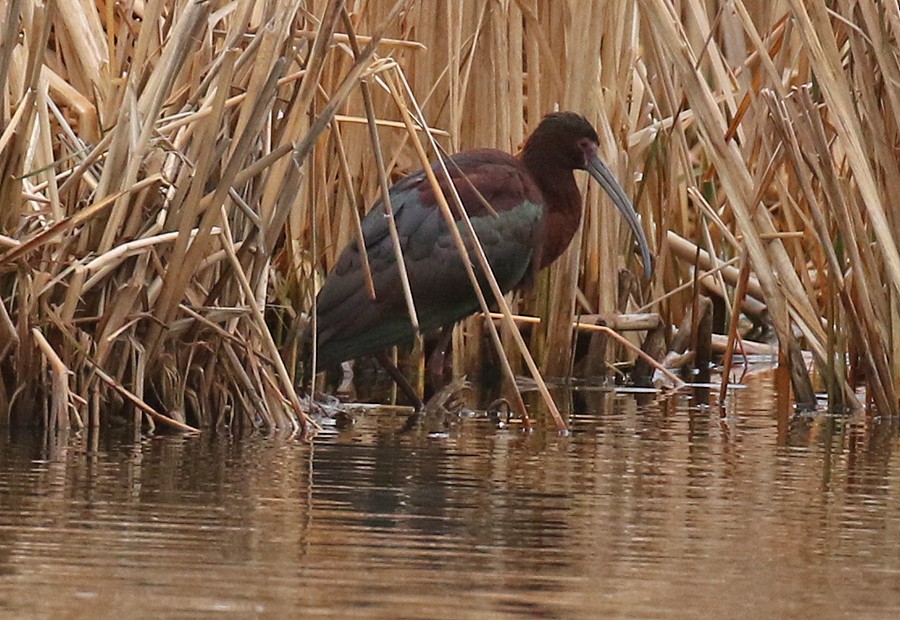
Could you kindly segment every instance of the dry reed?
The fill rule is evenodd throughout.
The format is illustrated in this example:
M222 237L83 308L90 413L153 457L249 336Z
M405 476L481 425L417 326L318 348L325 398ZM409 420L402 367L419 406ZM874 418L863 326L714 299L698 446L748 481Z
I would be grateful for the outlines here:
M821 386L834 404L860 408L864 393L881 411L895 413L900 382L900 259L897 248L900 196L900 14L896 3L858 0L752 3L655 0L596 2L377 0L340 2L148 0L144 2L0 0L0 421L95 425L100 413L135 411L136 419L181 429L231 423L297 428L307 422L296 393L300 333L322 275L358 229L359 216L393 179L436 157L431 138L448 151L485 145L515 151L543 114L556 108L580 111L598 127L602 154L634 199L659 255L653 281L620 296L610 285L631 261L630 245L607 198L586 185L585 217L576 242L527 295L512 299L499 334L516 373L527 366L556 377L571 374L577 315L656 310L668 324L680 324L701 291L725 302L730 347L739 346L739 313L773 327L799 403L810 404ZM484 320L472 319L454 337L455 371L472 373L481 362ZM536 316L528 351L523 346L511 313ZM802 352L816 360L811 378Z

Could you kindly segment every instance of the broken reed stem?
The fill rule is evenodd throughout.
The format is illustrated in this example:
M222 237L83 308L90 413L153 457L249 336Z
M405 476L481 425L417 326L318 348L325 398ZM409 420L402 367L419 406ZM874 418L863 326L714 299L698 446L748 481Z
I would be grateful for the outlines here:
M111 376L102 370L88 357L84 355L84 358L92 368L98 378L114 390L156 421L164 424L176 430L187 432L199 432L199 429L179 421L160 413L118 382Z
M637 309L638 312L645 312L665 301L694 286L694 282L692 278L677 287L670 290ZM740 261L742 257L735 257L714 268L705 270L699 274L699 279L701 280L726 268L732 267Z
M353 190L349 166L338 122L332 121L332 130L339 159L341 178L345 186L345 191L348 198L348 207L351 211L355 240L359 249L360 260L364 275L367 291L370 299L374 300L376 296L367 250L361 224L361 220L355 194ZM312 254L317 255L315 246ZM318 238L313 234L313 242ZM317 218L313 218L313 226ZM378 167L380 173L382 168ZM315 308L312 314L315 315Z
M68 378L70 373L68 368L46 339L39 328L33 327L32 334L36 343L41 350L50 367L51 379L51 418L48 423L49 428L56 429L69 426L69 400L71 396ZM85 427L77 411L73 409L71 418L79 430Z
M162 181L161 175L152 175L133 184L129 189L121 191L79 211L74 215L61 220L31 238L12 248L0 257L0 266L15 261L27 253L35 250L61 236L65 233L95 217L114 205L121 197L138 192Z
M658 370L671 380L676 387L680 387L684 385L683 381L654 359L621 335L617 330L609 326L584 323L577 321L572 324L572 328L579 331L602 333L609 335L635 354L643 359L654 368ZM539 325L542 321L540 317L517 315L509 317L516 323ZM490 312L485 315L493 319L503 320L505 316L500 313Z
M743 350L742 340L738 333L738 326L740 319L740 312L741 302L746 293L750 272L750 264L745 252L742 258L742 264L737 287L735 291L727 335L728 339L722 366L719 400L720 405L724 406L725 398L729 383L734 351L734 346L736 342L740 343ZM724 414L724 407L721 412Z
M317 424L308 417L299 400L292 380L289 374L279 351L266 324L262 311L256 301L255 293L236 254L227 215L225 208L221 206L223 231L222 245L225 250L249 307L258 332L263 337L263 343L275 365L283 393L287 396L296 417L290 418L294 431L306 432L309 427L319 428Z
M381 197L381 204L388 227L408 314L414 331L418 333L419 325L415 304L410 287L408 273L394 216L394 211L391 199L389 182L376 122L376 117L367 80L361 80L360 85L360 91L363 99L377 175ZM350 19L346 11L342 9L342 17L350 35L350 41L355 57L359 58L360 53ZM368 265L365 243L361 243L359 247L364 263ZM373 296L376 292L374 286L370 286ZM407 130L415 137L415 133L407 126Z

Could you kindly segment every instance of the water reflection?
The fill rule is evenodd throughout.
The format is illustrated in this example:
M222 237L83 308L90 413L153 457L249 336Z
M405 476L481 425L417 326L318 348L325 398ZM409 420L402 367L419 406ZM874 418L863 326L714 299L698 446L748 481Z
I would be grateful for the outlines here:
M573 425L570 437L539 429L527 436L483 418L464 420L447 428L400 433L404 417L387 414L362 416L347 430L323 432L311 445L288 437L156 437L132 444L110 433L97 442L79 435L60 439L18 436L0 438L0 615L23 617L152 615L192 617L202 613L296 617L304 612L339 617L688 617L826 616L844 614L891 618L899 609L900 477L890 461L898 441L897 424L865 417L797 416L782 430L770 381L764 377L731 394L722 411L709 389L652 397L586 389L558 395Z

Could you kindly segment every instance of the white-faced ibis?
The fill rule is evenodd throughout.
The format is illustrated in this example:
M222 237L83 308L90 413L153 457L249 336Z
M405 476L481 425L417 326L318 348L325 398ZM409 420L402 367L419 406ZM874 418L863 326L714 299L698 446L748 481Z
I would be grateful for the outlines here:
M598 158L598 135L589 122L579 114L565 112L546 115L516 157L496 149L479 149L453 155L447 165L449 181L438 165L432 166L442 188L453 182L503 293L532 280L535 273L554 262L569 245L582 217L582 199L572 171L585 169L606 191L629 224L640 246L646 276L651 270L650 249L633 206L605 164ZM382 352L386 347L412 341L414 333L403 294L399 272L385 214L380 202L363 218L362 229L376 295L372 300L368 293L358 245L354 240L344 249L317 297L318 366L323 369L360 356ZM456 323L479 309L479 302L424 171L400 179L389 192L421 331L426 332ZM388 369L408 395L412 391L395 369ZM412 398L421 406L413 391Z

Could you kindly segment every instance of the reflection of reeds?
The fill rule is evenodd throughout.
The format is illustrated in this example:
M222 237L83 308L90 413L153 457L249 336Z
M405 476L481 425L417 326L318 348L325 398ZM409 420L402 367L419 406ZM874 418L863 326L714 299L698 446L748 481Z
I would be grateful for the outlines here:
M19 419L96 424L96 413L133 405L155 423L177 426L225 423L237 412L252 424L288 426L304 420L292 386L300 354L297 321L310 309L318 279L358 230L358 209L370 206L390 178L421 166L421 148L434 160L432 142L410 124L418 107L434 138L448 151L480 145L515 151L543 113L556 108L579 110L592 120L601 135L601 152L634 199L658 248L657 271L648 289L623 307L613 289L622 261L632 262L611 204L588 186L585 219L577 242L526 296L513 302L499 337L509 346L519 338L509 313L544 317L532 330L530 348L544 374L569 374L575 313L605 315L644 305L679 325L699 292L725 298L735 343L738 311L773 324L799 400L811 401L813 387L800 353L811 350L831 399L855 407L859 382L882 411L895 411L900 347L900 261L896 246L900 197L900 64L896 50L900 19L896 3L791 1L755 6L723 2L654 0L606 3L372 1L340 3L159 1L134 4L133 13L110 1L68 3L7 0L0 5L0 420L14 409ZM481 359L483 321L472 320L455 339L457 369ZM523 351L507 346L513 368L520 370ZM383 161L373 156L373 120ZM709 276L694 278L694 263Z

